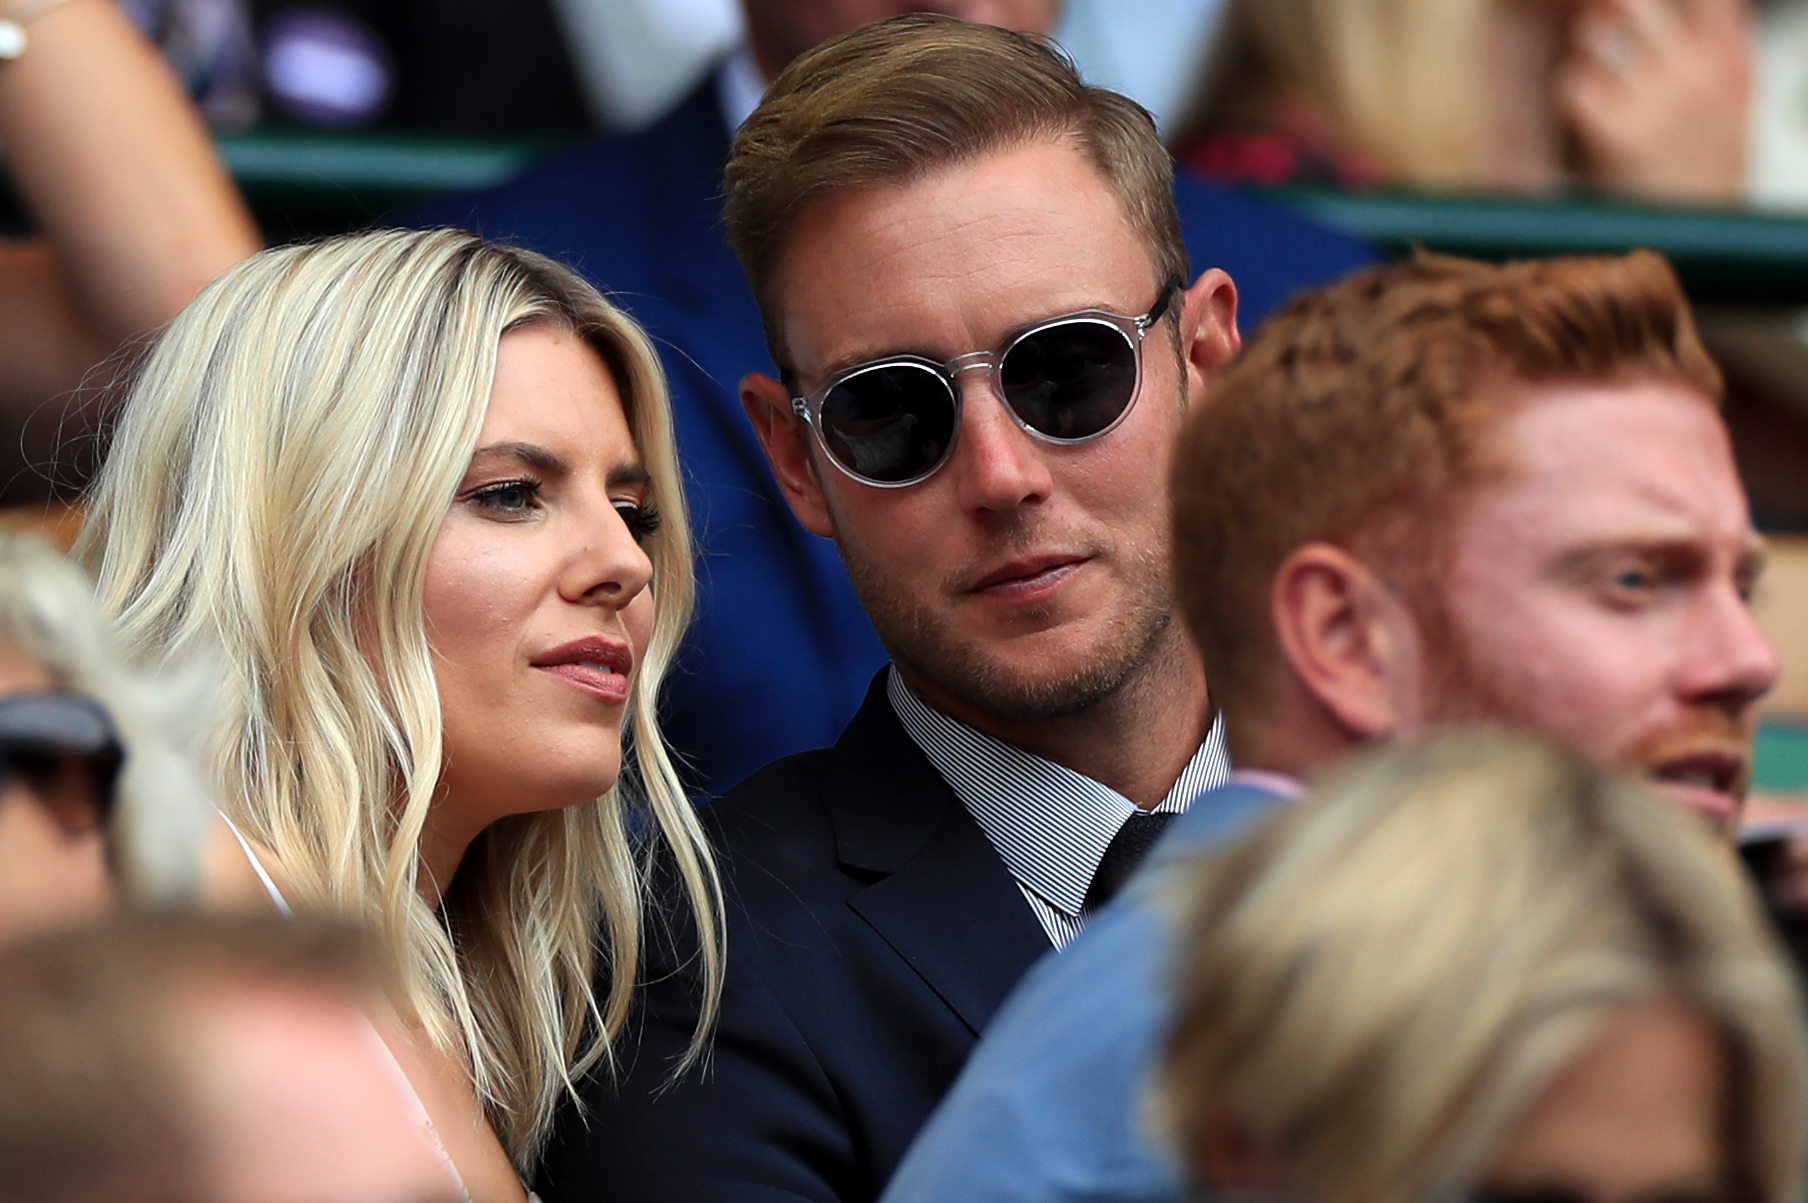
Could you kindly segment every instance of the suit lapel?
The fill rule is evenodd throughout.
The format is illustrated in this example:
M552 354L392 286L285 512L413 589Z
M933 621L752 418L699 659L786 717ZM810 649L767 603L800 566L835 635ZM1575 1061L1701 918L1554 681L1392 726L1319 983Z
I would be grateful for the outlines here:
M843 865L880 878L849 901L850 905L977 1035L1029 966L1051 946L1003 863L978 826L898 723L885 694L883 670L838 746L823 785Z

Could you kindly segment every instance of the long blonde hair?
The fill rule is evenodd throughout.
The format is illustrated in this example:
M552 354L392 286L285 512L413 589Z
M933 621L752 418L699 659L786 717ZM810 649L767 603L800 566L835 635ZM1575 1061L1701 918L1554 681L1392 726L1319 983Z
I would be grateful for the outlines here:
M1187 131L1202 132L1277 101L1296 100L1323 117L1350 146L1375 161L1391 183L1431 190L1474 189L1480 181L1486 99L1482 67L1483 20L1489 0L1232 0L1213 53L1202 99Z
M655 701L691 610L695 583L670 411L659 362L644 332L575 274L545 258L452 230L373 232L266 251L235 268L184 309L154 349L124 408L76 553L96 569L99 593L135 653L152 661L217 646L225 681L212 762L229 815L275 855L311 905L354 915L388 938L401 958L407 1008L439 1046L461 1054L504 1146L523 1170L539 1155L561 1096L608 1054L630 1011L647 904L647 843L630 836L640 826L668 845L702 939L702 1042L720 990L721 907L714 863L659 732ZM572 329L592 346L614 374L663 525L647 542L658 617L627 707L623 781L593 804L502 819L473 842L436 915L417 892L419 840L443 768L442 717L423 614L424 568L442 520L475 449L504 333L535 322Z
M1364 759L1241 840L1182 870L1192 884L1180 997L1163 1080L1168 1124L1189 1151L1200 1150L1214 1112L1234 1115L1289 1174L1288 1186L1321 1203L1411 1203L1460 1196L1482 1184L1496 1149L1561 1071L1628 1005L1673 999L1713 1025L1726 1048L1733 1197L1753 1203L1799 1203L1804 1145L1804 1050L1797 985L1734 855L1699 819L1635 783L1614 779L1532 738L1474 732Z

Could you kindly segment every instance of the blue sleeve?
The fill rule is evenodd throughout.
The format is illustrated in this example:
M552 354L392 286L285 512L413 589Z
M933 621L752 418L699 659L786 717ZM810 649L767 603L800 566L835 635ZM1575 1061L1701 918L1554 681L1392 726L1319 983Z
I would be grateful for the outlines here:
M1174 1163L1146 1131L1144 1088L1167 1018L1165 978L1172 943L1166 925L1146 895L1126 894L1120 904L1106 909L1067 951L1043 958L995 1019L953 1088L909 1151L881 1203L1052 1203L1083 1200L1134 1203L1178 1200L1179 1178Z

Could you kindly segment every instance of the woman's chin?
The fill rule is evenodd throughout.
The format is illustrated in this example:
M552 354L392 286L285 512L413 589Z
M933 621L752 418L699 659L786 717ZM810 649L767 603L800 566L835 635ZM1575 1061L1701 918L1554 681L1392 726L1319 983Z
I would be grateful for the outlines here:
M592 802L608 793L619 781L622 759L618 742L610 741L607 748L597 748L594 756L580 758L573 755L579 749L568 743L529 763L522 763L517 768L514 791L533 812L557 810Z

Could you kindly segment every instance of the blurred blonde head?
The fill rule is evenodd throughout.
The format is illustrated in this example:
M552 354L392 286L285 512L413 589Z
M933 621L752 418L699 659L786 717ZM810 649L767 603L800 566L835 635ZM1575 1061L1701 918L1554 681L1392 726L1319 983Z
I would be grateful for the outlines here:
M639 959L645 890L626 822L631 809L672 849L704 938L708 1026L719 974L714 866L658 730L655 699L690 612L694 589L684 502L663 375L645 334L571 271L535 254L446 231L369 233L263 252L216 282L178 317L152 353L123 412L77 553L96 569L102 601L116 616L131 650L150 661L217 645L226 687L211 754L228 814L277 857L311 905L354 915L386 935L403 958L409 1008L437 1042L462 1054L505 1147L525 1167L541 1147L560 1094L607 1051L626 1018ZM594 804L503 819L478 838L437 915L416 892L420 837L443 767L442 718L422 606L428 554L477 444L503 334L535 323L576 332L614 375L663 526L646 543L658 616L628 703L622 782ZM600 1001L592 986L601 968L609 983Z
M1292 100L1327 119L1336 135L1377 163L1391 183L1426 189L1473 188L1481 181L1485 103L1482 45L1488 0L1231 0L1196 125L1203 127L1280 100Z
M1493 1153L1557 1075L1628 1005L1670 999L1696 1012L1722 1035L1728 1065L1730 1197L1761 1203L1798 1203L1804 1127L1802 1019L1796 986L1734 857L1692 815L1529 738L1474 733L1362 760L1240 841L1181 870L1192 879L1180 1003L1161 1084L1162 1118L1186 1151L1197 1151L1216 1116L1232 1115L1290 1176L1288 1186L1321 1203L1422 1203L1479 1187Z
M111 869L125 901L142 905L191 902L200 887L200 847L210 809L209 793L186 754L188 716L205 702L187 674L152 679L127 668L109 622L83 573L46 540L35 534L0 530L0 643L13 645L43 667L58 687L88 696L106 708L126 754L115 789L115 803L108 832Z

